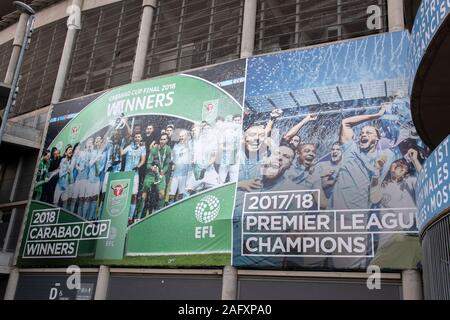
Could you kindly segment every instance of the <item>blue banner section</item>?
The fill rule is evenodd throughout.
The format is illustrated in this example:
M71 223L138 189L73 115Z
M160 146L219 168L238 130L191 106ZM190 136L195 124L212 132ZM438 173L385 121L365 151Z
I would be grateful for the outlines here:
M413 80L418 67L429 45L440 26L450 12L450 0L423 0L417 13L411 35L410 58L412 63L411 68L412 80Z
M450 134L433 152L424 164L416 185L416 195L418 211L417 223L420 231L424 230L427 225L431 221L437 216L450 208L450 178L449 174L450 160Z
M407 57L410 40L408 32L385 33L381 36L370 36L354 41L341 42L312 49L305 49L274 54L248 60L248 69L252 71L247 74L246 98L283 92L314 88L354 84L357 91L360 84L378 80L397 79L402 79L409 76L408 71ZM345 100L352 100L359 92L351 96L347 92L354 88L345 87L341 92ZM368 91L366 95L372 95ZM338 92L335 97L339 97Z
M415 185L417 176L429 152L416 133L410 114L408 49L411 39L406 31L384 34L325 46L250 58L248 62L245 103L244 132L240 155L239 177L233 223L233 265L239 267L289 269L363 270L370 264L386 269L415 268L420 260L420 248L416 223Z

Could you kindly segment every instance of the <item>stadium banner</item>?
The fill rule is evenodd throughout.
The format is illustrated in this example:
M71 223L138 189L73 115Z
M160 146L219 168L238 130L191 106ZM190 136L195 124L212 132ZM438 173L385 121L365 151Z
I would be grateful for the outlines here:
M131 203L131 188L134 177L134 172L116 172L114 173L110 173L106 184L105 201L103 205L101 219L105 219L110 221L110 227L111 231L107 239L97 241L95 256L96 259L122 259L124 254L125 241L126 237L126 230L128 214Z
M430 44L450 12L450 1L446 0L439 0L431 1L422 1L418 9L411 32L410 58L411 66L411 87L419 66Z
M247 68L243 141L233 223L233 266L248 268L342 270L365 270L370 265L376 265L384 270L418 268L421 258L416 219L415 182L429 151L417 135L410 114L408 49L411 40L407 31L377 35L320 47L265 55L248 59Z
M78 216L59 208L37 201L32 201L30 205L29 214L25 227L20 255L21 260L26 261L33 261L41 259L56 259L60 260L77 257L91 254L94 249L94 239L108 238L109 228L109 221L97 221L95 225L85 221Z
M212 66L186 73L146 80L55 105L39 167L21 249L20 266L58 265L175 266L215 266L232 265L244 268L314 270L364 270L371 264L386 270L399 270L419 267L421 256L418 235L415 187L418 174L430 152L417 135L410 114L409 86L411 73L408 60L410 37L409 32L394 32L371 36L317 47L286 51ZM82 233L95 227L96 232ZM75 223L75 230L66 223Z
M187 74L178 74L129 84L101 93L59 103L54 106L46 140L46 146L41 155L33 196L28 215L18 264L22 266L57 265L95 265L102 264L124 266L221 266L230 264L232 248L231 233L233 208L239 163L238 155L242 129L242 107L246 60L240 60L196 70ZM85 229L99 229L95 237L83 233Z
M417 218L419 231L422 233L443 214L447 213L450 208L450 177L449 173L450 159L450 134L435 149L424 164L423 169L420 173L416 185L416 195L418 211L418 216Z

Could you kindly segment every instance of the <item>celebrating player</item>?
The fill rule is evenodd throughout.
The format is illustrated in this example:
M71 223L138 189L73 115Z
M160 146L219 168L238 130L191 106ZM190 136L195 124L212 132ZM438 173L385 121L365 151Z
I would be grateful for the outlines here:
M241 165L240 168L238 188L245 190L253 187L254 185L254 179L260 177L261 167L262 162L265 157L270 155L270 150L274 145L272 139L270 138L272 129L276 120L282 115L282 110L276 109L271 112L271 118L267 124L267 126L259 125L254 125L250 127L244 132L243 139L243 150L241 151L240 160Z
M217 138L213 133L211 127L208 123L203 123L198 139L194 137L191 144L192 160L191 169L188 175L186 187L186 192L190 194L215 186L219 185L220 179L214 165L217 158L217 151L218 149ZM193 130L197 130L197 128L194 124Z
M101 180L102 174L105 169L107 155L103 152L104 150L103 140L101 136L96 136L94 143L94 148L91 153L89 164L88 186L87 195L88 208L87 219L90 220L95 220L95 212L97 205L97 201L99 197L101 190Z
M42 155L41 159L39 163L38 169L36 177L36 182L33 193L33 199L36 200L41 200L42 193L43 189L43 185L48 181L49 177L49 173L48 171L50 163L50 152L49 150L45 150Z
M89 164L92 148L93 150L93 138L88 138L84 147L84 150L81 150L76 159L75 166L76 171L77 169L77 177L74 186L73 199L78 199L78 205L77 214L82 217L87 218L88 205L87 201L88 193L87 195L88 186L89 168Z
M300 130L308 123L317 119L317 115L313 114L309 114L304 118L297 124L290 129L282 138L280 145L289 145L295 149L297 149L299 144L300 144L300 138L298 135Z
M54 205L58 206L60 199L63 204L62 206L67 209L67 202L69 197L69 193L68 187L71 183L72 177L72 168L71 164L72 158L72 154L73 148L69 143L66 148L63 159L61 161L59 169L59 179L55 190L54 197Z
M165 202L166 178L165 176L168 172L171 161L171 148L167 145L169 138L167 134L162 134L159 140L159 145L152 148L149 154L147 161L147 174L144 180L144 189L141 195L141 199L139 205L138 211L141 218L143 214L144 207L148 193L152 188L152 186L156 187L159 197L158 209L164 208ZM160 170L160 174L159 183L157 178L154 173L154 167L156 163Z
M134 176L133 185L132 196L129 214L128 223L131 224L134 218L135 214L137 200L137 196L139 187L139 176L138 172L139 168L145 164L145 159L146 153L145 146L141 146L142 138L141 133L134 133L134 137L133 142L124 148L120 147L120 152L121 156L125 156L125 171L134 171Z
M365 209L369 208L369 188L372 175L374 175L375 162L382 159L388 168L393 160L394 155L389 149L379 150L378 143L381 137L377 128L373 126L364 126L361 131L358 141L353 140L354 133L353 127L368 121L378 119L386 112L383 106L380 111L374 114L355 116L343 119L341 124L340 141L343 152L343 160L337 176L334 189L333 194L330 200L330 208L335 209ZM383 179L388 171L385 168L380 171L380 178Z
M188 143L187 138L188 132L185 130L181 130L179 133L179 138L178 142L174 147L172 151L172 160L173 164L172 171L172 177L170 187L170 202L172 203L176 200L181 200L185 192L186 181L189 168L190 160L190 151L188 147ZM177 199L174 198L177 196Z

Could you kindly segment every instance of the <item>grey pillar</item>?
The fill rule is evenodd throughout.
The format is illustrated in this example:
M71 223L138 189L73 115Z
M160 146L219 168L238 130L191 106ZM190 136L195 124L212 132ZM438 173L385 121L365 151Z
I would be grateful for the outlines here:
M222 296L222 300L236 300L237 298L237 286L238 284L237 269L231 266L225 266L223 271Z
M4 298L4 300L14 300L15 295L19 278L19 270L18 268L15 268L11 269L8 281Z
M5 76L4 83L10 85L13 79L15 70L23 43L26 30L27 23L29 16L27 13L21 13L19 20L17 24L15 35L13 42L13 47L7 71Z
M3 248L3 252L6 252L10 246L11 236L15 223L17 215L17 208L13 208L7 230L4 240ZM21 156L17 167L15 176L13 184L11 189L10 198L9 197L10 202L14 202L18 184L21 177L22 170L23 166L23 156Z
M94 300L106 300L107 296L109 283L110 273L109 267L102 265L100 267L98 276L97 281L95 293Z
M69 17L67 21L67 31L63 50L53 91L51 102L52 105L60 101L63 91L68 71L70 66L73 49L75 44L76 38L78 32L81 28L81 13L83 2L83 0L72 0L71 4L68 8Z
M153 16L156 5L157 0L143 0L143 10L136 52L133 68L132 78L132 82L140 81L143 78L146 64L146 59L150 38Z
M405 29L404 17L403 0L388 0L387 2L388 12L388 16L389 32L401 31Z
M423 299L421 274L416 270L403 270L402 273L402 284L403 300L421 300Z
M245 0L244 8L243 27L242 31L241 50L240 57L245 58L249 57L253 55L254 47L255 36L256 20L257 4L257 0Z
M4 241L2 252L6 253L7 252L10 245L11 240L11 236L14 226L16 222L17 214L17 208L13 208L12 210L10 219Z

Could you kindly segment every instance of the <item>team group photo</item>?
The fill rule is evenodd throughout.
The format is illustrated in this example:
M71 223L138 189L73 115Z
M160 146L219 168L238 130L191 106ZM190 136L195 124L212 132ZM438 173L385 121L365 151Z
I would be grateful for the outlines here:
M80 142L57 145L51 149L43 152L39 165L33 199L55 205L90 221L101 219L109 174L113 172L135 172L131 190L131 203L128 221L129 225L138 221L161 209L197 193L230 182L237 182L239 170L238 159L242 126L242 114L235 114L196 123L186 120L169 116L147 115L117 118L114 124L99 131Z
M410 117L408 99L400 95L386 98L344 102L294 110L276 108L269 112L248 114L244 119L241 159L235 209L235 216L244 215L246 194L285 194L289 192L311 192L314 204L305 209L287 207L277 213L289 215L294 210L317 212L346 211L344 224L352 224L350 210L363 214L365 224L376 214L378 220L383 219L383 215L400 215L404 224L410 226L409 231L399 227L390 233L374 234L374 244L375 258L391 254L393 244L399 243L399 237L418 237L414 214L404 215L397 210L408 208L415 212L416 202L414 189L417 177L430 151L419 138ZM251 257L253 263L280 267L299 266L325 269L331 266L335 268L364 268L373 259L367 258L329 258L325 256L317 258L299 258ZM370 248L371 237L367 234L361 236L365 245ZM234 243L240 247L244 244ZM236 241L241 241L238 235Z

